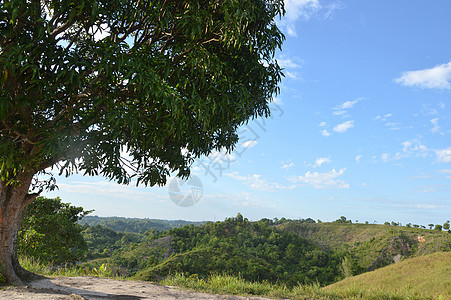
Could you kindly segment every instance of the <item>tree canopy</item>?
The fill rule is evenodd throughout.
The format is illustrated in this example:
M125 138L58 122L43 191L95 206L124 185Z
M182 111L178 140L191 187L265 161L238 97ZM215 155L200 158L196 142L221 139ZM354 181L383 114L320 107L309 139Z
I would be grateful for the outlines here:
M282 1L133 1L129 0L33 1L12 0L3 2L1 6L0 74L1 78L0 111L0 151L2 180L13 180L16 173L26 169L40 171L56 164L60 171L68 175L77 170L90 175L99 174L122 183L128 183L134 174L140 182L151 184L164 184L166 176L173 170L182 176L188 175L190 165L195 157L223 148L230 150L237 141L237 127L253 117L269 115L268 103L275 92L281 76L281 70L273 58L275 50L282 45L283 37L273 19L282 13Z
M220 149L232 150L238 139L237 128L250 119L270 114L269 105L283 73L273 56L285 38L275 23L275 18L284 14L283 0L184 0L75 0L4 0L0 4L0 225L0 259L9 280L21 284L15 272L24 273L17 260L16 238L25 207L35 199L44 187L52 188L55 182L34 182L35 175L52 167L67 176L75 172L91 175L100 175L120 183L128 183L132 180L149 185L164 184L169 174L186 177L195 158Z
M63 203L60 198L53 199L42 197L37 197L26 209L19 233L19 243L18 248L20 254L37 259L42 263L69 264L74 264L85 256L86 244L82 234L83 228L77 222L91 211L86 211L81 207L72 206L68 203Z

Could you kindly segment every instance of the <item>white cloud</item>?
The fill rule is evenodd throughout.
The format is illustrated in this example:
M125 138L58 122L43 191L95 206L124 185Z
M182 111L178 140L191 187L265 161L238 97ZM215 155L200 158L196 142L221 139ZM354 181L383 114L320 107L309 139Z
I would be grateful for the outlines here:
M293 36L297 36L295 23L300 19L307 20L316 15L320 14L321 18L326 19L330 18L335 10L344 8L340 1L335 1L329 4L325 5L320 4L320 0L284 0L285 7L286 13L284 17L280 23L282 28L285 28L287 34Z
M389 156L389 154L387 153L383 153L381 156L381 160L384 162L388 162Z
M215 150L208 155L208 159L211 161L219 162L222 161L235 161L235 157L233 154L229 153L228 153L224 150L219 151Z
M437 160L438 162L451 163L451 147L449 147L446 149L436 150Z
M401 143L402 147L403 147L402 152L397 152L392 158L392 159L397 160L413 156L417 157L421 157L425 158L426 157L430 154L431 150L426 147L422 142L417 139L413 139L415 140L405 141Z
M420 204L413 206L417 208L431 209L435 209L439 208L439 206L436 205L424 204ZM442 207L441 205L440 208L441 207Z
M275 192L277 190L282 190L291 189L295 187L293 186L286 187L274 182L269 182L264 179L261 174L255 174L247 176L243 176L238 174L237 172L232 172L234 173L227 173L224 175L240 181L249 186L253 189L261 191L271 192Z
M258 142L255 140L248 140L250 141L246 141L240 144L240 146L244 147L245 148L249 148L247 149L254 147Z
M321 132L323 136L328 137L332 134L328 131L326 130L324 130Z
M331 161L332 160L328 157L322 157L317 159L316 158L314 166L317 167L319 167L325 163L330 163Z
M438 65L432 68L420 70L403 72L401 76L395 79L396 82L401 84L404 86L411 86L423 88L434 89L451 89L451 62L440 65Z
M382 116L379 115L374 118L375 120L379 120L383 121L385 126L389 127L390 130L398 130L400 129L399 124L394 122L388 121L389 118L393 116L393 114L389 113L386 114Z
M333 115L342 116L346 114L348 110L354 107L354 105L361 101L365 99L366 98L361 97L353 100L350 100L346 101L343 103L334 107L333 110Z
M388 118L392 117L393 115L392 113L388 113L382 116L378 115L375 118L375 120L381 120L385 122L387 122Z
M402 207L411 208L428 209L433 209L442 208L443 206L428 204L394 204L393 207ZM422 192L421 190L420 192ZM426 192L428 192L427 190Z
M354 122L352 119L351 121L347 121L343 123L339 124L333 128L333 131L340 133L344 133L345 132L349 129L354 127Z
M304 176L293 177L289 180L295 183L300 183L310 185L318 189L332 188L341 189L345 189L349 188L349 184L342 180L337 178L344 173L345 169L340 169L338 172L334 169L329 172L322 173L316 172L312 172L308 171Z
M324 121L320 123L319 126L322 127L326 126L328 124Z
M297 20L301 19L308 20L311 16L315 14L320 10L321 6L318 0L285 0L284 2L286 13L284 18L282 22L282 27L286 27L287 33L289 35L294 36L298 35L296 33L295 24Z
M403 151L406 152L407 152L412 145L412 142L408 141L405 141L400 144L403 146Z
M169 198L165 195L161 195L157 193L155 189L147 189L144 187L136 187L132 185L123 185L112 182L101 181L93 182L85 182L75 181L70 183L59 183L58 186L61 191L68 192L76 194L85 194L121 198L128 199L131 197L136 200L141 201L149 201L149 199L161 201L163 200L165 201ZM161 187L159 190L161 191Z
M301 80L303 79L299 76L298 75L296 72L292 72L286 71L283 73L285 74L287 78L299 80Z
M280 67L286 69L286 68L295 69L300 68L302 67L301 63L296 62L292 59L288 58L285 57L287 56L281 56L281 57L277 59L277 61ZM300 59L296 59L294 60L298 60Z
M357 155L355 158L356 162L359 163L360 163L361 159L363 156L361 155Z
M440 131L440 125L439 127L438 122L439 118L435 118L431 120L430 121L434 127L431 130L432 133L436 133Z
M338 110L344 110L352 108L353 106L364 99L365 98L358 98L354 100L350 100L346 101L340 105L337 106L333 109Z
M400 144L403 146L403 152L409 153L416 152L420 152L424 153L428 151L428 148L419 141L415 139L416 140L410 141L405 141ZM420 155L423 156L424 156L424 154Z
M281 105L283 102L281 98L277 97L273 97L271 103L273 103L277 105Z
M284 169L288 170L294 167L296 165L292 162L282 162L282 164L281 168Z
M344 115L348 112L347 111L341 110L339 111L335 111L334 110L333 115L342 116L340 115Z

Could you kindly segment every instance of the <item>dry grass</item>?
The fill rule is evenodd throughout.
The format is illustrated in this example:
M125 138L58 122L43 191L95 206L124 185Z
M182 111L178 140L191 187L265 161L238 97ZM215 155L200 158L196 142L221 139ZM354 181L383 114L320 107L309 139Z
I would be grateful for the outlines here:
M370 295L380 291L404 294L414 298L427 299L451 299L451 253L447 252L440 252L431 255L414 258L373 271L349 278L323 288L324 292L329 292L338 295L349 295L351 292L364 295Z

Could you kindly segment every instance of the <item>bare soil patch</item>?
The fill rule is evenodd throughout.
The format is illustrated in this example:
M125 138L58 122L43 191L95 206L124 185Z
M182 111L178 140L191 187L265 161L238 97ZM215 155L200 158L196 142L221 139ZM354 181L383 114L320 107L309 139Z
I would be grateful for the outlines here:
M60 277L56 278L46 278L33 281L25 288L13 287L8 287L0 290L0 299L5 299L12 300L19 299L42 300L40 299L77 300L89 299L95 300L106 299L129 300L162 299L164 300L175 299L226 299L230 300L234 299L239 300L245 299L264 300L269 298L230 296L201 293L182 290L176 287L166 286L143 281L126 281L94 277Z

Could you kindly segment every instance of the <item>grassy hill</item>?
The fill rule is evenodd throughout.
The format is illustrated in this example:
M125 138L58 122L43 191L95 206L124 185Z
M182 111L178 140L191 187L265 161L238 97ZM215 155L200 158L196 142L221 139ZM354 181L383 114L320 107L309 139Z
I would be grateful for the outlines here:
M445 231L441 231L385 225L365 224L333 223L302 223L294 221L278 225L279 229L295 234L312 242L323 248L341 252L347 254L347 262L353 270L350 270L348 275L354 275L379 268L407 258L420 256L442 251L451 251L451 234Z
M353 277L347 278L341 281L323 288L323 291L332 296L348 298L352 297L373 298L377 295L383 295L388 293L398 295L400 299L411 297L419 299L451 299L451 253L440 252L429 255L414 258L370 272Z
M141 280L160 280L172 274L181 273L189 276L193 275L206 278L213 273L234 275L250 281L263 281L283 283L289 286L293 286L299 283L316 283L327 284L338 280L342 278L340 269L341 257L335 255L331 252L324 251L312 243L295 235L279 231L263 221L251 222L239 215L235 218L229 218L222 222L210 223L200 226L188 226L171 230L171 246L175 251L171 257L146 268L140 268L135 277Z

